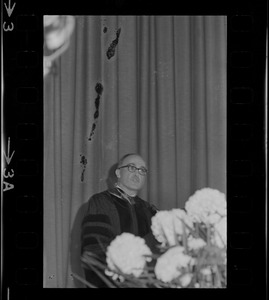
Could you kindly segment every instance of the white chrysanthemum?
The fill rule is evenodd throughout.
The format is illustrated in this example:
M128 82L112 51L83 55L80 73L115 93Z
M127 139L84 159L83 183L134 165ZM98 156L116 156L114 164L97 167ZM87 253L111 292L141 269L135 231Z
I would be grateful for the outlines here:
M145 244L145 240L140 237L134 235L130 233L123 233L114 239L108 247L106 252L107 258L106 258L109 269L113 271L117 271L118 269L123 273L139 277L143 271L145 266L146 262L151 260L151 257L145 257L152 255L152 253L148 246Z
M172 213L173 213L175 218L182 220L186 225L192 228L193 226L193 224L191 220L185 211L186 210L178 209L172 209ZM181 233L182 233L183 229L182 230L182 226L177 229L181 230L178 232ZM182 225L182 223L180 224Z
M185 210L186 208L187 213L193 222L203 222L207 224L216 224L222 218L220 217L226 216L226 201L225 194L215 189L208 188L204 188L197 191L191 196L189 198L185 205Z
M157 240L164 245L167 241L172 243L173 237L173 227L171 222L172 216L171 211L164 210L158 212L152 217L151 222L152 220L151 228L154 235Z
M187 273L183 275L180 279L181 280L179 280L182 286L185 287L191 282L193 275L194 274Z
M110 277L114 280L119 280L120 282L124 282L124 280L125 280L123 276L113 272L107 269L105 269L105 274Z
M169 249L162 255L157 259L157 262L155 266L155 271L156 277L164 282L169 282L181 275L181 268L186 268L191 261L192 258L184 253L184 247L178 246Z
M190 250L197 250L205 246L206 246L206 242L201 238L194 238L193 236L189 236L188 239L187 244L188 242L188 246Z
M214 241L217 246L221 248L225 247L227 244L227 218L226 216L222 218L221 219L218 223L216 223L214 227L215 229Z
M159 211L156 215L152 217L152 223L151 228L154 235L157 240L164 245L167 244L173 246L177 244L177 240L181 240L181 236L183 233L183 226L185 226L186 233L190 232L184 224L190 227L194 227L190 219L187 215L185 211L180 209L173 209L169 211L165 210Z
M209 276L212 275L212 272L210 268L209 267L205 267L205 268L200 269L201 274L205 276Z

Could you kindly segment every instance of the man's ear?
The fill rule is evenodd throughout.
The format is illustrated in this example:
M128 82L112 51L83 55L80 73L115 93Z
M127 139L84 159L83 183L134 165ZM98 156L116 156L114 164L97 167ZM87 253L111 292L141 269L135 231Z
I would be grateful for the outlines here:
M119 177L120 179L120 171L121 170L117 169L116 168L115 173L118 179Z

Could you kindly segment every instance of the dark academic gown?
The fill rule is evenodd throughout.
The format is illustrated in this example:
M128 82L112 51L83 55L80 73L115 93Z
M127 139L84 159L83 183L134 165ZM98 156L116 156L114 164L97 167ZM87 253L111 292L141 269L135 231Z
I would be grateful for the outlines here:
M116 236L121 234L124 232L128 232L140 237L143 238L153 253L157 252L157 245L159 244L152 234L151 227L151 218L155 215L157 211L156 207L143 200L137 196L133 197L128 196L124 191L117 187L94 195L90 198L86 212L82 222L82 242L81 253L83 254L85 250L91 252L98 256L100 260L104 263L106 262L106 248ZM99 288L107 287L105 283L90 269L84 269L86 280Z

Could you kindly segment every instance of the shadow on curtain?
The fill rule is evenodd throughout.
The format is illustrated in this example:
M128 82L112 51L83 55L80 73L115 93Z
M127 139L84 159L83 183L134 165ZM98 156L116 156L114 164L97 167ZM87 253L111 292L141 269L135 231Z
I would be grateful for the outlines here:
M146 185L139 196L161 209L182 208L190 195L200 188L211 187L226 193L226 16L78 16L68 50L58 59L44 82L44 251L45 262L44 271L44 287L83 287L72 277L73 272L82 275L79 259L80 243L80 223L86 203L92 194L103 190L113 183L113 169L119 158L126 153L139 152L148 164L149 173Z

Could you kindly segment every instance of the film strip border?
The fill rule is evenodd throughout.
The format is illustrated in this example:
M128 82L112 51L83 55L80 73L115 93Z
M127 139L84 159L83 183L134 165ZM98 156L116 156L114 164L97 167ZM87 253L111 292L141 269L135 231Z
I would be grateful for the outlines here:
M228 287L240 290L245 290L247 297L254 296L253 290L260 291L259 298L264 299L269 296L266 287L266 232L266 200L265 181L266 161L265 157L266 121L266 100L265 25L264 20L255 14L232 15L228 20L228 93L227 112L228 116L227 169L228 175L227 179L228 213L228 240L229 244L228 251Z
M41 291L43 284L43 67L43 15L26 7L21 3L12 0L6 1L3 12L3 52L4 60L3 75L4 79L2 117L4 164L2 175L2 189L1 242L4 246L1 258L3 280L2 285L3 299L33 299L40 298L42 294L47 296L54 295L55 291ZM259 11L228 14L228 73L227 106L228 113L227 170L228 226L228 292L238 290L244 299L252 299L259 290L259 299L266 299L264 268L266 264L265 255L266 248L265 241L265 143L265 45L265 17ZM223 297L221 292L213 296ZM227 291L222 291L226 299Z
M2 173L1 230L1 241L2 291L2 299L27 299L26 290L32 287L42 287L43 225L43 88L42 68L43 64L42 48L43 42L43 18L34 14L31 10L26 11L22 1L7 0L3 2L2 11L3 18L2 27L2 72L3 78L2 87L2 121L1 125L2 137L2 160L3 164Z

